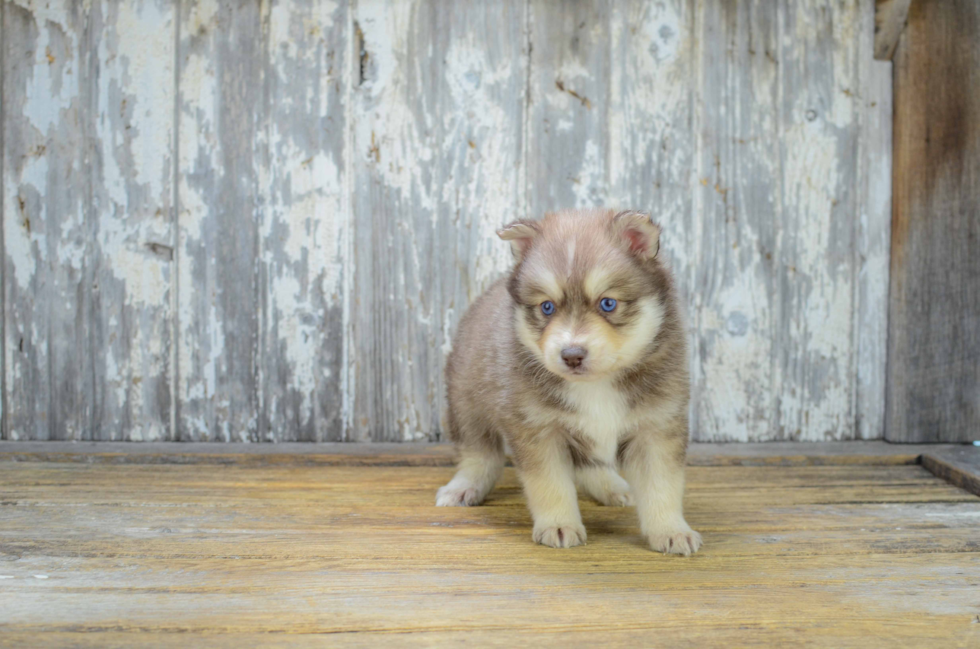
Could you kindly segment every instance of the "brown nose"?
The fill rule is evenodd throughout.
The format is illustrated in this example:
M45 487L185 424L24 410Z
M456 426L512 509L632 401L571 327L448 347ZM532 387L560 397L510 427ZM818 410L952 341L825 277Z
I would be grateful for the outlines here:
M586 356L587 352L582 347L570 347L562 350L561 357L565 363L570 368L575 368L579 367Z

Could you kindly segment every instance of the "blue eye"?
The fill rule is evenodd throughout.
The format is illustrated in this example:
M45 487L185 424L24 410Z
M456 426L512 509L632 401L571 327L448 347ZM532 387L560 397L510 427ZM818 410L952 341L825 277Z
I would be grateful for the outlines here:
M616 309L617 304L617 300L610 298L603 298L600 302L600 307L603 311L607 312L611 312Z
M553 314L555 310L555 306L553 302L550 301L546 301L541 304L541 309L544 315L549 316Z

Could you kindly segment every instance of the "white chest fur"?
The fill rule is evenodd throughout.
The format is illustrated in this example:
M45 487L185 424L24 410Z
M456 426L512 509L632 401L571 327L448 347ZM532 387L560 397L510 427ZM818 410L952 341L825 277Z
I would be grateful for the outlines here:
M571 383L566 385L565 402L573 412L566 413L563 418L566 424L594 442L597 455L611 460L615 455L619 437L629 426L629 408L626 398L614 385L611 381Z

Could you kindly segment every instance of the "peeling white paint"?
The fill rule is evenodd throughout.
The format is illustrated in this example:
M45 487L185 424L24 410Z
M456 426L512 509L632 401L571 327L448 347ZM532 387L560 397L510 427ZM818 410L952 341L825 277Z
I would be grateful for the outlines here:
M79 76L78 65L74 55L77 50L76 36L65 20L66 9L53 8L49 5L42 8L18 2L22 6L31 10L34 15L38 38L33 50L34 60L29 83L25 89L24 115L39 133L47 134L60 123L79 95L78 80ZM52 42L51 35L55 30L64 36L65 43Z
M120 67L121 83L126 90L124 100L129 103L125 107L113 104L109 92L112 88L111 84L103 84L100 102L100 123L104 124L108 118L106 112L131 111L132 121L128 125L133 168L120 170L121 174L132 175L136 183L149 186L155 196L165 195L164 183L169 183L172 170L169 152L172 144L174 85L163 81L173 79L174 50L173 45L173 12L169 3L159 5L153 2L140 3L138 9L130 2L120 2L118 6L119 14L114 28L118 39L118 47L113 51L107 51L105 40L100 48L100 59ZM103 138L102 145L116 143L117 138Z
M132 440L166 439L169 423L155 417L156 381L169 382L169 322L176 318L180 426L187 439L284 438L299 428L316 440L339 433L322 425L343 406L340 435L413 440L433 436L444 397L442 366L465 307L509 267L512 255L494 232L506 222L556 207L603 205L649 210L663 227L663 253L675 270L691 319L695 432L701 439L844 438L881 436L888 265L890 72L870 61L871 5L794 1L777 9L760 2L723 8L677 0L563 8L589 17L575 22L575 48L562 15L542 1L490 16L479 5L459 4L451 19L431 25L428 2L289 0L232 7L208 0L186 4L178 17L167 2L119 3L103 34L93 34L100 77L80 87L82 43L67 2L40 5L18 0L35 18L38 32L13 118L24 124L24 150L4 165L6 289L34 308L66 318L77 310L78 283L97 258L107 351L97 362L113 426L128 412ZM237 222L255 235L254 267L229 277L216 265L220 187L250 196ZM48 350L48 322L8 316L5 342L28 340L32 364L7 363L7 385L18 387L62 352ZM59 204L50 201L50 175L69 159L78 178L98 175L91 192ZM173 178L174 65L179 66L179 175ZM228 289L256 298L253 312L224 313ZM85 121L100 165L82 154L84 142L63 137ZM270 89L269 105L235 103L263 83ZM230 358L244 336L254 359ZM179 202L176 234L169 209L175 183ZM231 169L224 165L231 144L244 153ZM79 8L106 17L108 7L95 1ZM32 438L37 431L14 428L10 438ZM257 386L228 377L232 365ZM363 72L353 26L363 34ZM240 65L258 33L263 45ZM82 423L71 421L65 434L82 435ZM83 114L86 92L97 114ZM182 43L173 51L177 19ZM167 256L176 239L176 266Z
M53 2L42 5L20 3L21 12L11 4L4 39L7 52L5 102L8 132L20 136L8 141L4 169L5 254L13 271L6 285L6 344L17 349L7 365L8 400L14 404L11 438L118 439L150 429L154 439L165 438L170 406L160 385L169 383L168 334L169 267L146 244L169 244L170 152L173 84L172 8L165 3L126 4ZM28 60L14 56L13 52L30 53ZM89 418L94 408L100 419Z
M499 135L510 128L511 116L498 99L513 80L514 61L509 59L489 60L479 32L468 31L453 41L446 58L447 65L444 79L456 110L443 115L443 126L451 136L446 139L443 156L452 156L454 148L463 145L463 139L470 150L465 158L457 160L459 175L466 178L465 194L460 195L459 186L448 181L442 189L441 200L449 206L467 212L466 217L470 223L476 222L478 236L475 263L470 290L475 293L482 292L508 267L512 259L507 246L500 246L495 230L516 219L514 197L518 190L514 162L515 148L513 140ZM479 169L479 173L466 173L465 167L471 165Z
M606 166L603 153L594 141L587 141L585 145L578 176L573 180L572 191L575 197L575 207L599 207L606 203L608 192L606 184Z
M19 188L11 183L4 194L4 218L5 254L13 269L12 277L20 290L27 290L36 272L37 258L42 252L48 250L43 219L38 224L38 219L30 220L29 216L21 215L20 202L24 189L28 187L39 194L43 194L44 180L47 174L47 160L44 156L28 161L21 177Z

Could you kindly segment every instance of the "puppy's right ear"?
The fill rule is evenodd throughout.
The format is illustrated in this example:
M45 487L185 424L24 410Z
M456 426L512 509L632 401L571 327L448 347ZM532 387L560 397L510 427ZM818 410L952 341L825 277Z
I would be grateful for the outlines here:
M515 260L520 261L528 250L534 238L539 232L537 224L532 221L520 220L509 224L497 231L498 236L503 240L510 241Z

